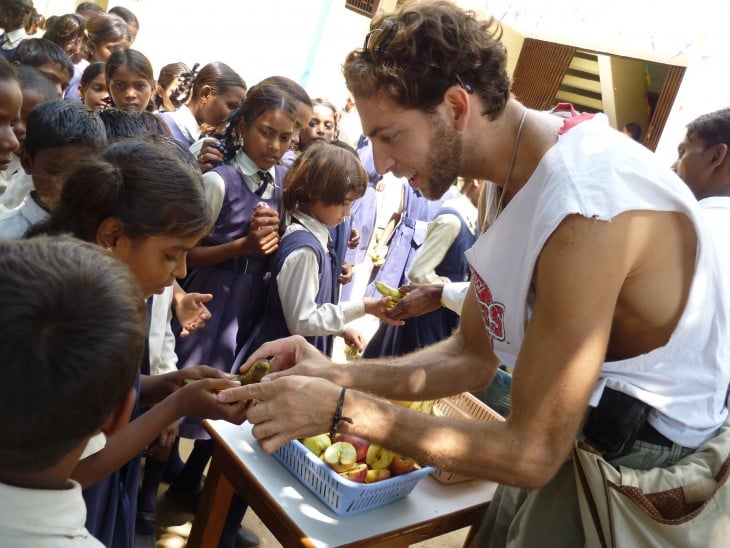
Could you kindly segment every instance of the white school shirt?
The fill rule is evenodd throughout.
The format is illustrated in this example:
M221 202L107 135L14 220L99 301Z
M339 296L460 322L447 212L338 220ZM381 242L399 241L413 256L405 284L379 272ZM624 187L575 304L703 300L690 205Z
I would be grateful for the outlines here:
M49 217L49 213L45 210L29 195L25 199L19 207L0 213L0 239L16 240L22 238L30 227L37 223L45 220Z
M21 42L29 37L24 28L20 28L9 32L3 33L0 37L0 47L4 50L11 50L16 48Z
M191 143L195 144L200 138L200 126L195 118L195 117L187 105L181 105L178 110L165 112L163 118L167 124L168 119L175 124L183 136Z
M68 480L68 488L56 490L34 489L23 488L0 483L0 546L18 548L103 548L103 544L86 529L86 507L80 484L73 480Z
M213 218L217 219L220 214L225 194L225 184L222 177L218 173L211 170L203 174L203 181L206 199L213 212ZM250 158L244 151L239 149L233 159L233 164L243 177L245 183L253 193L263 184L258 174L261 170ZM272 182L262 194L262 200L270 200L274 195L276 183L275 178L275 170L273 166L268 171L272 178Z
M730 380L730 327L724 313L730 300L730 286L720 283L709 234L696 200L684 183L650 151L610 128L605 115L597 115L562 134L541 160L531 177L467 254L473 273L472 278L485 324L492 337L495 350L504 363L513 368L529 320L533 298L530 291L535 265L545 242L567 215L578 214L605 223L627 210L680 211L693 223L698 240L695 270L687 302L675 329L666 345L632 358L604 363L589 405L596 406L606 386L651 405L648 422L669 440L686 447L697 447L715 435L727 416L727 387Z
M160 294L153 294L148 338L150 375L159 375L177 370L177 364L178 358L175 352L175 337L171 328L172 314L173 286L169 286Z
M21 166L19 169L14 169L13 173L5 180L5 189L0 198L0 211L9 210L18 207L34 188L31 174L27 174ZM18 157L18 166L20 166L20 162Z
M315 299L319 289L318 278L319 268L316 253L309 246L303 246L286 256L276 280L280 299L286 323L290 333L306 336L340 335L344 330L347 323L366 314L363 299L356 299L336 304L326 303L318 307ZM312 217L298 211L295 216L300 223L292 223L287 226L284 237L289 233L298 230L308 230L315 236L326 252L330 234L326 226Z

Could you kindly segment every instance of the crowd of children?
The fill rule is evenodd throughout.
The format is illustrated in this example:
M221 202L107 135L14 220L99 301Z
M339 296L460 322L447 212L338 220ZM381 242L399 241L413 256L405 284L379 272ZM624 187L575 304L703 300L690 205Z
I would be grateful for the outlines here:
M201 425L203 417L243 421L245 407L218 404L214 391L232 385L228 377L262 342L290 334L302 334L331 356L336 335L360 353L368 341L348 323L368 313L380 319L385 330L404 326L384 314L390 298L364 294L371 267L361 273L358 287L352 283L352 266L364 261L376 230L376 185L381 184L367 139L357 139L350 145L338 139L339 109L329 99L311 99L299 84L281 75L270 76L249 88L243 77L221 61L200 66L174 62L162 67L157 78L146 55L131 48L140 25L133 13L121 7L106 12L93 2L80 3L76 12L37 19L30 0L0 0L0 254L5 292L23 295L21 263L29 270L28 278L43 278L50 263L70 276L55 276L43 290L49 299L82 291L75 284L90 280L83 292L99 299L53 309L94 327L88 331L62 331L64 350L52 358L56 342L41 323L28 327L28 340L39 341L40 361L17 349L18 370L30 359L34 368L27 378L40 379L58 364L75 361L73 346L85 349L102 364L74 363L74 372L49 382L64 387L51 397L42 393L43 413L55 414L51 403L82 399L80 389L98 391L99 403L74 413L89 420L78 424L56 422L58 438L26 447L16 431L8 430L6 449L0 450L0 492L30 501L39 498L28 490L69 490L69 526L47 532L91 545L131 547L136 534L154 534L157 493L163 476L172 479L168 495L195 504L213 443ZM382 276L404 247L412 262L414 221L427 222L439 208L426 203L402 181L405 189L403 211ZM247 505L237 496L232 505L220 546L256 546L257 536L239 527ZM179 435L196 441L184 464L178 451ZM0 524L0 538L21 546L22 529L7 532ZM3 307L2 326L12 326L22 310ZM46 455L19 467L25 449ZM395 286L406 283L406 263L400 262ZM102 389L102 374L119 382ZM108 288L114 275L126 284ZM32 23L39 28L32 37L25 28ZM34 440L44 435L29 428Z

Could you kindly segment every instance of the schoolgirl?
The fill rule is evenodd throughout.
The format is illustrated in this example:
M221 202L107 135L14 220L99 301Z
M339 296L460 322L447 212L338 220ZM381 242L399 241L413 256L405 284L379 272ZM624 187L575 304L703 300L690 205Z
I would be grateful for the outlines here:
M99 61L106 62L114 51L128 48L131 42L131 32L126 22L117 16L101 13L92 17L87 21L85 34L86 40L85 46L87 59L91 62Z
M155 109L154 94L155 85L153 69L149 60L141 52L131 49L121 49L112 53L106 62L105 69L105 75L110 95L114 106L127 110L150 111Z
M162 292L174 279L185 275L187 253L208 230L211 222L210 211L206 204L199 174L184 157L182 149L166 138L129 138L112 144L99 157L91 158L70 173L64 186L60 204L47 222L35 231L54 234L70 232L81 239L98 243L130 268L146 297ZM134 543L134 520L139 482L141 453L164 429L182 416L221 418L239 422L245 417L244 409L216 404L215 391L234 384L213 368L199 366L164 374L138 377L137 400L128 402L133 419L127 426L101 443L102 448L81 460L72 477L84 486L84 496L87 507L87 529L107 546L132 547ZM137 416L139 406L152 406L144 414ZM185 378L204 379L187 385Z
M92 110L102 110L108 107L111 100L109 95L105 72L105 63L101 62L95 62L88 65L82 75L78 87L78 94L81 100L86 106Z

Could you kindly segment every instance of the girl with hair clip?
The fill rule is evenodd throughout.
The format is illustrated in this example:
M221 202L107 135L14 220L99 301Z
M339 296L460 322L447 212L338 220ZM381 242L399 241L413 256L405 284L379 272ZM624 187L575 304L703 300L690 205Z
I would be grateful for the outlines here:
M91 62L99 61L106 62L114 51L129 48L131 41L131 32L127 24L117 16L101 13L90 18L87 22L85 31L87 59Z
M109 94L105 73L105 64L101 62L95 62L88 65L82 75L78 87L78 94L81 101L91 110L103 110L107 108L111 102L111 98Z
M70 233L83 240L95 242L128 266L138 282L145 298L160 293L177 278L186 276L186 255L208 231L212 220L204 195L199 172L191 163L192 159L172 141L155 136L144 138L130 138L112 144L99 155L74 168L67 177L59 206L44 225L34 228L35 233ZM216 401L216 390L237 385L218 370L205 366L196 366L159 375L138 375L136 397L127 401L127 408L132 414L131 422L85 453L71 476L83 486L87 512L86 528L106 546L131 548L134 543L134 524L140 475L141 452L167 427L184 415L228 420L239 423L246 417L243 406L220 406ZM139 407L150 407L144 414L138 414ZM201 379L187 384L186 379ZM150 359L146 354L142 367Z
M197 71L198 64L194 65L192 70L184 63L180 62L176 62L165 65L160 69L157 80L155 101L158 112L167 112L176 110L190 97L185 89L181 80L187 81L187 75L191 74L194 75Z
M127 49L114 51L106 62L105 73L107 84L113 105L124 110L151 111L155 108L154 96L155 84L152 66L147 57L137 50Z
M210 132L219 127L230 113L235 110L246 95L247 87L243 78L227 65L218 61L206 65L201 69L181 76L178 87L188 92L179 97L180 105L177 110L161 113L161 117L165 120L175 139L189 147L201 138L202 134Z

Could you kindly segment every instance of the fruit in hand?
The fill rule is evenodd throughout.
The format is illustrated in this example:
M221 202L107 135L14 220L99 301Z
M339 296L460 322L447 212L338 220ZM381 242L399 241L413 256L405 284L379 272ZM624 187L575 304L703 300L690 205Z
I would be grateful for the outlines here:
M303 445L310 451L318 457L322 455L327 448L331 446L331 441L329 435L325 433L319 435L305 438L301 440Z
M391 478L391 473L389 469L368 469L365 479L365 483L373 483L387 479Z
M411 472L418 469L419 466L414 459L396 453L393 458L388 468L393 475L399 475Z
M322 455L322 460L338 473L344 472L354 467L357 463L357 453L355 448L350 442L335 442L326 449Z
M366 456L366 462L371 469L384 469L388 468L394 457L394 452L375 444L370 444Z
M271 369L271 364L269 360L263 359L259 359L254 362L245 373L239 375L233 378L240 381L242 385L252 384L260 382L262 378L270 373Z
M410 403L409 408L412 410L425 414L431 414L433 407L433 400L426 400L424 401L414 401Z
M357 436L352 435L348 434L339 434L335 441L342 441L351 443L355 447L357 456L356 459L359 462L365 462L368 449L370 443L366 440Z
M354 467L344 472L340 473L340 476L351 481L359 483L364 483L368 472L368 468L367 464L363 463L357 463Z
M392 299L388 305L388 308L392 308L400 301L403 296L399 290L388 285L380 281L375 280L374 284L376 288L383 296L390 297Z

